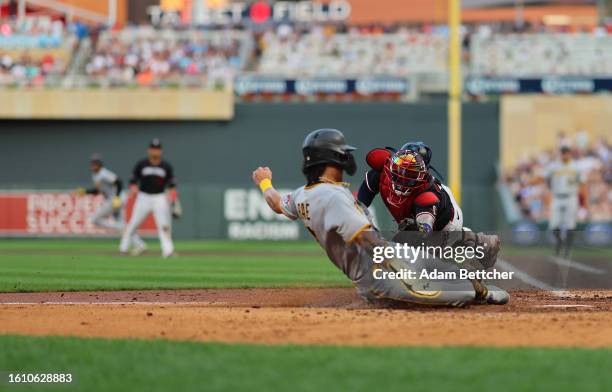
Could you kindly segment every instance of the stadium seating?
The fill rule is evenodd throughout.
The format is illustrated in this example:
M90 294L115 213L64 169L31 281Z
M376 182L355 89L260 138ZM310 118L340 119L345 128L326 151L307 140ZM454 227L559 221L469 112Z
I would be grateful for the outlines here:
M57 82L63 76L70 61L72 51L76 43L75 36L67 32L62 22L51 20L47 18L38 18L34 19L26 19L20 23L13 20L0 20L0 86L18 86L41 85Z
M304 31L284 25L261 33L241 30L156 29L150 26L129 27L104 31L89 38L72 27L43 17L27 19L19 23L11 20L0 21L0 85L21 86L59 84L70 79L64 86L100 85L105 86L187 86L214 88L227 85L239 74L245 73L285 78L316 77L392 76L397 77L419 76L419 86L434 85L443 90L446 86L448 42L444 30L409 29L401 27L389 30L322 26L314 26ZM465 35L465 69L473 75L526 77L557 76L612 76L612 35L604 33L517 33L496 32L481 28Z
M443 36L424 34L403 30L393 33L370 34L353 29L346 33L330 33L323 29L314 29L304 34L290 32L286 34L268 32L261 38L262 55L257 70L259 74L293 77L300 76L334 76L381 75L404 76L420 72L446 72L447 40Z
M503 76L536 76L559 75L578 75L591 76L604 75L608 76L612 74L612 36L581 33L577 34L548 33L538 34L502 34L485 37L476 35L472 38L471 47L471 60L470 69L473 74Z
M121 86L127 85L156 86L166 85L187 86L199 86L206 85L210 87L228 84L243 67L250 51L250 34L238 31L159 30L148 27L140 27L103 32L85 68L87 74L94 83Z

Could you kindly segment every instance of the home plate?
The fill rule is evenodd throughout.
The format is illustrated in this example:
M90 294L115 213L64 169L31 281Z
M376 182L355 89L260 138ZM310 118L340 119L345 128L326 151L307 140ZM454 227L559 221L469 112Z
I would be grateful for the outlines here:
M595 307L591 305L577 304L546 304L544 305L534 305L534 307L547 308L574 308L579 307L586 308L590 308Z

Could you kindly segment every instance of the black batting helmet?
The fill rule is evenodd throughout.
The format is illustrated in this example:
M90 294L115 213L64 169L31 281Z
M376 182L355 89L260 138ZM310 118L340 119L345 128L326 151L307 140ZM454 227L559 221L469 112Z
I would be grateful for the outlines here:
M344 136L342 132L336 129L325 129L319 129L312 132L307 135L303 143L302 148L304 158L303 167L303 171L311 167L322 164L336 164L344 170L350 175L356 174L356 165L355 160L351 152L357 148L346 144Z

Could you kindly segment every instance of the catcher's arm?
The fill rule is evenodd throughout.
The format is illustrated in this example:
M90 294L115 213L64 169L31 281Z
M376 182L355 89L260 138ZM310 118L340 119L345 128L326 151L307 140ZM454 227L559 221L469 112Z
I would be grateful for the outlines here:
M281 207L281 195L272 185L272 172L269 167L258 167L252 174L253 181L261 190L268 205L274 212L278 214L282 214L286 215Z

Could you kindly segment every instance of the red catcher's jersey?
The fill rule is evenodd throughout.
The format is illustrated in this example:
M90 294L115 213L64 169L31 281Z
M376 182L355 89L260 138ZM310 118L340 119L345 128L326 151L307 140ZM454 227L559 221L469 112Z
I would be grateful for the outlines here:
M381 197L387 208L393 217L398 223L407 218L414 218L415 216L414 200L418 194L410 194L406 196L398 196L394 191L389 177L383 173L379 173L380 180L378 189Z
M368 207L377 193L379 194L395 221L399 223L407 218L415 219L417 214L424 213L429 213L435 217L434 230L442 230L454 216L454 210L449 196L438 181L433 178L429 185L406 196L398 196L393 189L390 178L385 172L384 167L392 153L388 148L378 148L369 152L366 158L367 162L372 168L367 173L358 193L358 199Z

